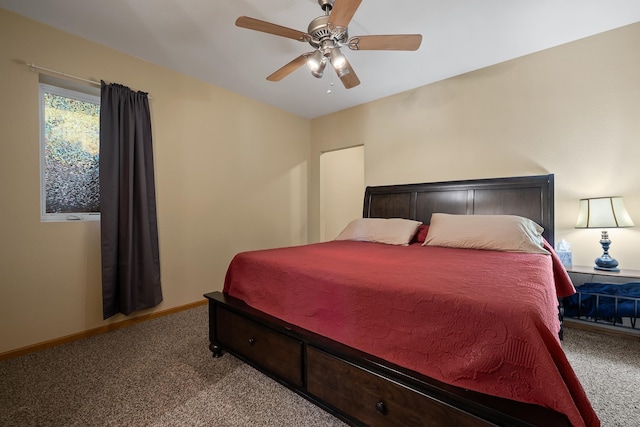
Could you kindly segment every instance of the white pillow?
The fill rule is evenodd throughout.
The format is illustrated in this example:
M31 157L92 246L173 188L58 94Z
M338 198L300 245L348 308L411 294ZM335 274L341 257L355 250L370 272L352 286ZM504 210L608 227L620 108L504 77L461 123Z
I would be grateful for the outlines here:
M434 213L431 218L428 233L423 246L438 246L460 248L550 254L543 247L542 227L530 219L513 215L458 215Z
M416 233L417 229L421 222L399 218L391 218L387 219L377 218L360 218L350 222L342 232L337 236L335 240L349 240L373 242L395 245L408 245Z

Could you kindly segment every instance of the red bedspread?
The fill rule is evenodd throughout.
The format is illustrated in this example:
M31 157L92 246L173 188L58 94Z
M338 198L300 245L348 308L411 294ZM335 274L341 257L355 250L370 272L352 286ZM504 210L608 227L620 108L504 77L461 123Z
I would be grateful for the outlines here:
M544 406L565 414L574 426L599 426L599 421L563 351L558 336L557 296L569 295L575 291L566 273L555 256L422 246L414 244L407 247L352 241L334 241L303 246L240 253L230 263L223 292L245 301L248 305L291 323L446 383L492 395Z

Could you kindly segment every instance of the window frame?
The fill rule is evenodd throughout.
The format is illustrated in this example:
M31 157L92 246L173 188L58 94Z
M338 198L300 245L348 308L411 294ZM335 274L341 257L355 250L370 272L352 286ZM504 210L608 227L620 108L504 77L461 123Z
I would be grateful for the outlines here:
M39 86L39 125L40 123L39 136L40 178L40 216L41 222L73 222L100 221L100 212L46 213L46 157L45 150L46 146L45 135L45 111L44 94L49 93L60 96L100 105L100 90L90 87L86 87L50 77L51 76L45 76L49 78L40 79Z

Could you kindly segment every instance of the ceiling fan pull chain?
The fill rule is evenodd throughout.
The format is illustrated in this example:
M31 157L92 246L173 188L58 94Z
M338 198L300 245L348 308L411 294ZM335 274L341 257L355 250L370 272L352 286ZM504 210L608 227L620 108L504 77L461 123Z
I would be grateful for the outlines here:
M334 86L333 77L333 72L330 71L329 76L329 88L328 88L326 93L329 94L333 93L332 92L332 87Z

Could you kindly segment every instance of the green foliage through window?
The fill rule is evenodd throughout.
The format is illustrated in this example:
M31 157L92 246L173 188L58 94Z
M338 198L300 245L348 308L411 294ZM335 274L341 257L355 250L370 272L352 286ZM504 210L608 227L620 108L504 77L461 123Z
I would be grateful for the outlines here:
M60 214L93 213L99 212L99 100L94 97L42 84L41 97L43 116L42 126L43 150L43 175L45 214Z

